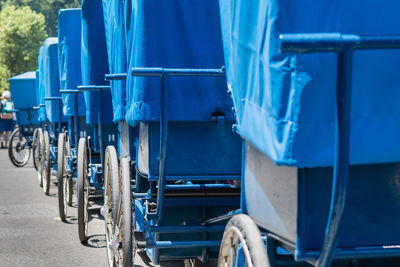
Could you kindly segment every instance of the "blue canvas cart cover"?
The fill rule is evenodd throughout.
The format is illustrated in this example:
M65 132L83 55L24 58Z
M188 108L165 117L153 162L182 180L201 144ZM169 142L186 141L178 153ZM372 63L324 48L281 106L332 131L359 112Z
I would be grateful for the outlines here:
M334 148L335 98L337 70L337 56L333 54L310 54L304 55L280 54L278 36L282 33L308 33L337 32L345 34L370 35L399 35L398 12L400 3L388 0L376 1L369 0L347 1L343 0L331 1L289 1L267 0L263 1L233 0L220 0L221 18L228 86L233 92L240 134L256 146L278 164L298 166L329 166L333 164ZM400 97L400 77L398 73L400 58L400 51L396 50L360 51L354 53L353 62L351 137L350 160L352 164L395 162L400 161L400 140L398 136L400 129L400 106L397 101Z
M15 109L20 110L19 112L21 116L18 116L18 123L23 125L30 124L38 124L38 119L37 112L33 108L37 106L36 87L36 71L31 71L16 76L9 79L11 93L14 104Z
M44 51L44 47L42 45L39 50L38 60L37 81L37 88L36 86L37 92L37 101L38 105L45 105L44 96L45 96L44 81L44 71L43 67L44 55L43 56ZM43 122L47 121L46 112L46 110L44 106L40 106L38 112L38 116L39 122Z
M109 73L115 74L120 73L127 73L126 40L125 39L124 6L122 1L116 0L103 0L103 9L104 17L108 59L109 69ZM126 81L117 80L115 81L111 81L111 90L113 109L113 118L114 122L125 120L125 108L126 86Z
M59 97L61 96L59 91L60 89L59 75L58 64L58 38L52 37L46 39L43 46L43 69L39 70L43 72L45 97ZM55 123L60 122L60 108L61 102L56 100L57 101L45 101L47 118L51 123ZM66 118L62 114L61 120L66 122Z
M65 90L76 90L78 86L82 84L81 65L81 9L63 9L59 11L58 18L58 57L60 81L60 89ZM75 96L72 94L63 94L63 114L67 116L74 115L75 101ZM83 94L79 94L78 99L78 115L82 116L86 115L86 109Z
M82 0L82 46L81 54L82 84L85 85L109 85L104 79L109 70L108 66L106 42L102 4L101 0ZM96 124L98 119L98 92L89 91L84 93L86 107L86 120L88 124ZM113 118L112 111L112 106L111 93L108 91L101 92L102 117L102 123L111 123Z
M127 4L126 12L130 15L125 22L131 24L125 28L131 33L127 35L127 46L130 50L129 71L133 67L195 68L219 68L224 65L219 16L218 0L194 1L168 0L156 0L152 1L136 0ZM213 113L224 114L227 120L233 120L231 100L228 95L224 78L212 77L170 77L168 83L168 119L176 121L209 121ZM160 117L160 78L132 77L128 73L127 80L127 90L126 119L132 126L138 121L158 121Z

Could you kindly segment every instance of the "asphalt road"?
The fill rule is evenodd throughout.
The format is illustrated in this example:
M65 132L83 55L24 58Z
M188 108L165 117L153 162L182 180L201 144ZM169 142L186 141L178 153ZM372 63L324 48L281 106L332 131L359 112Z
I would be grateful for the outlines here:
M49 196L45 196L42 189L39 185L32 162L22 168L13 167L9 159L6 150L0 150L0 266L107 266L105 245L104 224L99 214L100 205L94 205L91 209L93 215L89 227L89 237L87 245L83 245L79 242L76 216L77 208L69 208L70 217L67 224L59 220L58 213L57 190L56 185L52 183ZM53 183L56 177L52 176Z
M73 207L68 209L68 223L61 222L58 216L57 190L54 175L51 182L50 196L44 195L43 190L39 186L36 173L31 162L22 168L17 168L11 164L6 150L0 148L0 267L17 266L94 266L98 267L107 266L106 259L106 245L104 231L104 222L100 214L101 200L91 199L90 213L92 219L89 224L89 238L87 244L81 244L78 239L77 216L77 209ZM366 267L389 266L400 266L400 258L384 259L366 260L354 265L348 262L335 262L332 266L361 266ZM154 266L149 263L147 258L142 252L135 257L135 266ZM173 267L184 266L183 262L163 262L162 267ZM216 266L215 262L209 262L206 266ZM74 195L74 204L76 208L76 199ZM300 266L310 266L304 264Z
M36 172L31 161L25 166L20 169L11 164L6 149L0 149L0 267L17 266L47 266L94 266L98 267L107 266L106 251L106 244L104 232L104 222L100 213L101 199L95 198L90 199L90 205L91 220L89 224L89 236L87 244L81 244L78 237L76 198L74 194L73 207L68 209L68 223L62 223L59 218L56 179L53 174L50 192L50 196L46 196L39 185ZM135 266L153 266L143 253L138 253L135 259ZM162 267L173 267L184 266L182 262L164 262Z

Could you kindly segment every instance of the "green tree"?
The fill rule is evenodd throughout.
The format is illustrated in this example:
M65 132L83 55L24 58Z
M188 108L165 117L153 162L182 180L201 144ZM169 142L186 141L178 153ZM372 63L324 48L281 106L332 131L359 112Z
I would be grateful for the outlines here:
M59 9L80 7L81 4L81 0L0 0L0 7L5 7L11 5L19 7L28 6L34 11L42 14L45 16L46 30L48 35L56 37L57 35L57 18Z
M8 78L24 72L37 69L38 51L46 36L44 16L33 11L27 6L20 8L11 5L3 8L0 12L0 90L9 89Z

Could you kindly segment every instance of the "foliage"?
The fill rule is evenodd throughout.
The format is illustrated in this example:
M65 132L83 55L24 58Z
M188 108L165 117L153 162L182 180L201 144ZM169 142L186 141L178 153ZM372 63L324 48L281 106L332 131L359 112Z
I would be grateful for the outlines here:
M24 72L37 69L38 50L46 37L44 16L33 11L27 6L18 8L12 5L4 6L0 13L0 90L8 89L8 78Z
M42 13L45 17L46 29L48 36L52 36L57 37L57 17L59 9L67 8L80 7L81 0L0 0L0 7L4 7L10 5L18 6L19 7L28 6L37 13Z

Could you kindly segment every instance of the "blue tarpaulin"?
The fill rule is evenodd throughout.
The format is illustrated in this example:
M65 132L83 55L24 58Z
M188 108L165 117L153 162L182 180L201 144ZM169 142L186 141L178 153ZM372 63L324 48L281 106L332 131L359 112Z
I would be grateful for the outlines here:
M18 110L18 125L38 124L38 118L37 111L33 109L37 105L36 86L36 71L31 71L16 76L9 79L10 89L12 97L14 104L14 108Z
M42 57L43 55L43 67L39 72L43 72L44 90L44 97L60 97L60 87L58 65L58 38L51 37L53 38L47 38L44 43ZM62 113L60 117L60 109L61 101L57 100L53 100L51 101L45 101L46 109L46 116L50 123L55 123L66 120Z
M127 69L126 44L125 37L125 30L123 2L118 0L103 0L103 9L104 17L108 59L109 69L109 73L115 74L120 73L126 73ZM117 81L111 81L111 93L112 97L114 122L125 119L125 108L126 86L126 82L119 80Z
M77 87L82 84L81 63L81 9L63 9L59 11L58 18L58 58L60 81L60 88L63 90L77 90ZM74 115L75 103L75 94L63 94L63 114L67 116ZM86 109L83 95L81 92L78 96L78 115L82 116L86 115Z
M388 0L376 1L372 0L354 1L319 1L305 0L301 1L255 0L220 0L221 19L228 83L228 87L232 88L240 135L256 146L278 164L298 166L329 166L333 165L334 147L335 97L337 70L337 55L317 53L304 55L280 54L278 36L282 33L307 33L338 32L346 34L369 35L399 35L398 18L398 10L400 3ZM350 160L352 164L395 162L400 161L400 140L398 136L400 129L400 106L397 102L400 96L400 76L398 72L400 61L400 50L387 50L385 51L359 51L354 53L353 64L351 137Z
M104 78L108 71L108 65L106 44L104 22L102 6L101 0L82 0L82 43L81 54L82 84L85 85L108 85ZM98 109L99 105L98 100L98 92L89 91L84 93L86 108L86 120L88 124L95 124L98 120ZM110 91L103 91L101 93L102 123L112 123L113 116L111 96Z
M45 104L44 97L45 93L44 86L44 73L43 68L44 54L43 56L44 51L44 47L42 45L39 50L38 61L38 69L36 74L37 80L37 85L36 89L37 95L37 101L38 105L43 105ZM39 122L43 122L47 121L46 112L46 110L44 106L43 106L39 108L38 112L38 116Z
M135 0L126 3L125 10L126 14L127 48L129 49L128 70L134 67L194 68L219 68L224 65L220 26L218 1L214 0L200 1L160 0L149 1L143 0ZM227 94L225 79L218 77L170 77L168 83L168 119L175 121L209 121L213 114L225 114L227 120L233 120L232 107L232 102ZM158 121L160 116L160 78L135 77L127 76L127 90L126 119L132 126L138 121Z

